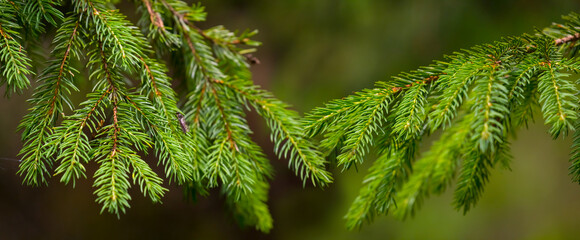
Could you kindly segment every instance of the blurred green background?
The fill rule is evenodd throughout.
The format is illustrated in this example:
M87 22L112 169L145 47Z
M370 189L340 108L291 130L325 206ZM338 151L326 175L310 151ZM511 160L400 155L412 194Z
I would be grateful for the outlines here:
M452 191L428 199L415 218L400 222L385 215L359 231L345 231L343 217L358 192L368 164L359 170L342 173L334 168L336 183L325 189L306 187L287 168L286 161L271 158L276 170L275 178L271 181L270 207L274 220L274 228L270 234L264 235L252 229L240 229L230 216L218 191L213 191L210 197L191 202L184 199L179 188L169 186L171 191L160 204L152 204L134 189L132 208L119 219L108 214L98 215L100 207L95 203L90 180L77 181L76 189L60 184L57 178L52 179L48 187L33 188L20 185L22 178L15 175L17 163L10 160L0 160L0 239L289 239L577 239L580 233L580 187L571 181L567 171L570 139L552 140L542 122L541 115L536 115L536 123L520 131L512 147L514 158L511 171L495 170L484 194L478 205L466 215L455 211L451 205ZM253 67L256 82L303 113L331 99L345 96L359 90L372 87L375 81L387 79L398 72L412 70L460 49L496 40L503 36L534 32L535 27L542 28L560 20L561 15L580 10L580 2L572 0L538 1L510 0L442 0L387 1L381 0L281 0L277 1L241 0L202 1L209 14L208 20L200 26L224 25L230 29L258 29L261 33L255 38L264 44L255 55L262 63ZM0 98L0 157L16 158L21 145L16 127L29 106L25 102L30 90L19 96ZM267 132L258 121L252 124L256 133L253 137L272 155Z

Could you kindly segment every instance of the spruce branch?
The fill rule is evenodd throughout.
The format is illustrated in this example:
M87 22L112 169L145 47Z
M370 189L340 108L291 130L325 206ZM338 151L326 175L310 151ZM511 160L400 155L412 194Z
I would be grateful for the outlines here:
M463 213L467 213L475 204L483 192L483 186L487 183L492 165L491 160L489 156L480 154L476 148L464 156L463 169L458 179L457 187L455 192L454 205L459 209L463 209Z
M569 168L569 173L572 177L572 180L575 182L580 183L580 131L575 131L573 137L573 142L571 148L572 149L571 154L570 162L572 163L570 167ZM575 129L580 129L580 120L577 119L574 124L575 124Z
M315 147L309 143L301 132L297 114L287 109L287 105L276 99L269 93L259 89L252 83L248 64L242 54L245 50L237 45L255 46L259 44L248 39L256 33L247 31L237 35L220 26L203 31L194 23L206 19L200 5L188 7L180 1L160 0L159 4L165 8L156 11L172 20L164 25L175 29L181 40L181 61L186 62L184 74L187 85L191 91L185 104L184 109L186 123L191 123L194 128L193 133L207 145L207 151L201 152L207 160L204 172L210 188L221 185L229 202L237 209L247 209L238 213L249 214L242 219L264 219L266 197L255 200L244 200L254 198L265 181L271 177L271 165L264 157L261 149L248 136L252 133L245 118L244 108L250 111L249 105L266 120L266 124L272 131L271 138L275 145L274 151L279 157L283 156L289 158L289 165L305 182L309 177L313 184L323 186L332 181L330 175L324 168L325 161ZM271 226L271 220L254 220L249 222L262 231L268 231ZM154 11L148 11L151 16Z
M456 122L446 131L442 135L433 145L413 166L413 173L397 193L395 200L398 206L394 210L393 215L402 219L414 215L421 206L424 200L432 194L440 194L449 186L454 179L461 157L461 152L466 146L467 138L470 132L470 125L473 120L474 114L468 114L462 119Z
M360 117L356 119L353 125L349 126L348 130L345 134L344 146L342 148L344 153L337 157L339 165L343 165L347 168L356 163L362 163L362 158L368 151L369 145L372 141L373 134L379 130L381 126L380 124L383 120L388 111L389 103L391 99L391 93L388 91L381 91L374 93L366 93L378 96L373 101L369 101L367 104L372 107L365 109L365 111L359 112Z
M30 84L27 76L34 73L28 69L31 67L31 59L26 55L26 51L18 41L22 39L18 31L23 27L18 24L18 13L15 8L18 6L12 4L7 1L0 1L0 75L0 86L5 84L7 85L6 94L9 94L27 88Z
M264 119L277 157L288 159L288 167L305 182L310 180L313 185L326 186L332 182L325 157L334 154L345 170L362 163L367 155L376 151L380 157L372 164L361 190L346 216L348 228L358 228L389 212L401 218L413 215L430 194L440 194L458 177L453 206L465 212L474 207L481 196L492 169L498 166L509 169L510 137L531 119L535 109L540 109L553 137L574 133L570 172L574 181L579 180L578 89L570 74L580 72L578 60L580 16L575 14L566 15L564 24L555 24L536 34L508 38L457 52L425 67L395 76L389 81L378 82L373 89L364 90L315 109L302 122L290 106L253 84L250 65L255 60L243 55L261 43L251 40L257 31L231 32L221 25L203 30L198 23L205 20L207 14L200 4L189 5L181 0L136 0L141 16L137 27L108 0L87 0L53 1L49 0L19 1L0 0L0 85L7 85L7 94L27 88L31 77L35 76L39 84L30 100L31 108L20 124L24 144L19 173L28 185L45 185L51 176L60 175L60 181L75 186L77 180L87 177L87 165L95 163L99 167L93 174L96 199L103 209L118 216L129 209L129 189L134 185L154 202L160 202L167 190L163 180L183 186L188 192L207 193L207 188L220 188L227 204L240 224L268 233L273 221L267 205L270 179L274 176L272 166L260 146L254 142L247 118L248 111L254 111ZM40 45L34 40L40 36L50 38L53 28L57 33L52 40L53 48L48 61L31 58L23 46ZM416 150L424 136L440 131L442 135L429 151L421 156ZM158 175L142 155L155 152L164 174ZM91 88L82 103L74 104L70 97L85 84ZM178 63L171 73L159 59L169 58ZM173 79L182 81L183 94L177 94L172 87ZM31 70L32 66L44 68L37 75ZM308 139L321 134L320 144ZM88 72L87 84L80 82Z
M255 111L268 120L267 125L272 131L271 139L275 144L275 151L279 157L289 158L289 167L294 168L295 172L305 181L310 178L314 186L318 184L324 186L332 181L332 177L324 168L325 161L311 144L306 140L300 128L299 122L294 120L298 117L296 113L287 109L287 105L273 97L271 93L259 89L248 81L231 79L228 81L215 80L215 83L223 85L237 94L245 101L249 102Z
M491 169L498 165L506 169L510 168L509 137L532 118L534 109L540 104L546 125L551 127L550 132L554 138L577 130L578 108L578 90L575 83L570 80L570 72L578 72L577 42L580 17L577 13L564 17L567 23L557 24L533 35L505 38L490 44L479 45L447 56L445 61L436 61L429 66L395 76L391 81L377 83L374 89L364 90L339 100L333 100L324 107L314 109L306 118L305 127L310 137L321 135L320 145L324 147L327 155L336 150L339 164L343 164L359 149L357 160L361 163L372 147L389 154L404 148L407 153L378 158L370 169L361 192L351 206L346 218L348 228L357 228L372 221L376 215L386 214L390 210L394 210L394 215L403 218L414 214L425 198L434 193L440 194L454 178L456 169L460 169L454 200L455 207L465 212L475 206L489 178ZM416 152L413 142L419 142L425 135L443 130L443 135L419 161L413 162ZM373 93L390 90L392 97L383 111L375 111L381 106L380 102L373 101ZM577 147L574 143L571 173L577 180Z
M181 185L193 180L197 184L201 184L201 177L199 172L203 164L196 155L195 141L180 131L175 120L175 116L181 111L177 108L175 92L170 87L170 81L164 73L166 70L164 66L151 59L141 59L142 68L141 75L142 82L141 91L144 96L150 96L153 100L154 107L140 109L137 104L133 104L136 108L141 116L147 123L146 125L153 130L149 133L155 140L155 151L162 162L166 167L165 171L170 180L174 179ZM153 120L150 117L161 115L161 118ZM147 105L147 101L143 100L142 105ZM152 109L146 112L142 109ZM133 101L128 98L129 103ZM159 109L157 112L153 109Z
M396 123L393 127L392 134L398 134L398 137L402 139L411 139L416 137L422 129L423 122L426 116L426 111L424 111L424 106L426 102L425 96L429 93L424 83L419 83L410 88L400 101L399 105L397 107L394 119Z
M360 229L364 223L369 223L373 221L376 215L382 214L386 214L395 203L395 195L398 189L407 177L410 171L410 159L413 157L406 154L412 153L407 146L414 143L408 142L395 147L382 155L374 162L363 182L365 185L360 191L359 195L354 201L345 217L347 221L347 229Z
M23 159L20 174L26 174L25 182L36 185L47 182L45 176L52 165L53 154L59 164L55 170L55 175L62 174L61 181L75 185L75 180L86 176L84 166L89 160L96 159L100 166L95 175L97 202L103 204L103 209L116 214L124 212L130 199L128 173L132 172L133 184L139 184L142 193L157 203L167 190L161 186L162 179L137 155L136 151L147 152L155 141L155 149L165 166L169 178L177 178L181 184L190 184L193 173L190 156L186 157L180 148L184 146L193 147L187 140L178 144L176 137L171 136L175 131L175 123L171 128L169 115L175 116L178 111L174 92L169 86L164 67L145 57L145 53L150 52L144 38L121 14L114 10L106 10L105 3L98 1L74 1L75 13L65 19L55 38L53 54L55 58L41 76L42 83L31 101L35 106L21 124L26 144L22 151ZM87 95L88 100L81 104L82 108L74 110L74 115L65 117L60 126L56 126L60 115L64 116L63 103L74 109L67 96L71 90L77 90L73 72L79 72L71 67L71 63L80 59L88 46L88 68L92 70L89 78L94 81L93 93ZM142 71L142 92L136 95L128 92L124 75ZM108 111L112 111L112 123L106 124ZM171 165L164 160L169 154L175 159ZM85 127L92 133L92 137L86 136ZM155 97L151 96L150 90L155 91Z
M53 128L59 118L59 115L64 114L64 103L72 110L72 104L66 94L70 94L71 90L79 91L73 82L74 73L79 73L76 69L71 66L71 58L78 58L81 54L80 52L84 44L79 37L79 23L74 16L65 19L54 40L55 47L52 53L56 59L52 61L40 76L39 80L40 84L30 101L34 105L30 113L25 116L19 128L23 129L23 133L22 138L25 145L20 152L23 162L20 169L19 174L26 174L25 182L30 185L37 185L41 182L46 184L46 179L42 176L48 173L48 169L42 165L46 162L51 165L51 160L54 149L47 148L50 137L53 132ZM83 173L76 172L77 177ZM37 170L31 170L36 169L42 171L34 174ZM56 172L61 173L62 169Z
M267 201L268 185L266 181L257 181L253 194L247 195L243 195L242 198L232 202L233 197L229 197L227 203L232 210L237 221L242 227L254 226L261 231L267 233L273 228L273 220L268 208L267 204L264 203Z
M449 74L444 74L439 77L437 86L439 91L443 91L439 97L439 102L429 116L432 120L432 129L436 129L442 126L444 127L449 124L455 116L455 114L466 98L467 92L473 82L475 76L482 70L477 67L481 64L478 62L475 63L463 54L459 54L453 57L449 67L443 71L451 73Z
M47 184L49 176L60 175L60 181L75 187L77 180L87 177L87 165L95 163L99 166L93 174L96 200L102 207L101 212L106 211L120 216L130 207L129 188L137 184L142 194L159 203L167 190L163 185L164 178L183 186L188 192L207 193L207 188L220 187L233 213L243 226L254 226L265 233L272 228L272 219L267 206L269 183L274 171L262 148L251 139L252 132L246 119L246 111L254 110L265 119L278 157L288 159L290 168L305 182L310 179L314 185L325 186L333 180L325 167L326 161L315 145L308 141L302 130L298 114L272 94L254 85L245 54L260 43L250 39L258 31L231 32L222 26L204 30L195 25L207 17L201 4L189 5L181 0L136 0L141 16L137 27L109 1L89 0L53 1L49 0L19 1L0 1L0 84L7 84L7 94L27 87L32 65L43 67L39 59L30 59L22 46L39 45L34 39L53 36L45 33L56 29L49 61L36 79L39 83L30 100L32 107L19 126L24 143L19 173L29 185ZM164 64L158 60L169 54L184 64L170 77ZM163 167L164 176L159 176L141 155L153 151ZM86 84L90 89L81 104L75 104L70 97ZM179 96L172 87L173 79L183 79L185 93ZM88 84L82 83L86 72Z
M44 0L35 0L33 1L22 1L24 2L20 9L20 13L26 21L26 26L33 28L33 35L45 32L45 22L46 22L53 26L57 26L58 22L60 22L64 17L63 13L56 8L60 5L58 1Z

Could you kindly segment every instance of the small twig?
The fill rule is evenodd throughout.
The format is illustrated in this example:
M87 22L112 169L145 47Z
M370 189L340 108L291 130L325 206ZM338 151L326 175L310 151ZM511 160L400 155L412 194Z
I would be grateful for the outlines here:
M555 39L555 45L560 46L558 45L562 45L562 44L576 41L580 39L580 33L576 33L573 35L568 35L564 37L557 39Z
M422 81L417 81L414 83L408 84L403 87L394 87L391 89L393 93L396 92L403 90L405 90L415 85L416 84L426 84L437 80L438 78L439 80L439 75L434 75L423 79ZM442 74L444 74L443 72Z
M149 14L151 23L152 23L163 31L165 31L165 27L163 22L161 18L158 13L154 11L149 0L143 0L143 2L145 5Z

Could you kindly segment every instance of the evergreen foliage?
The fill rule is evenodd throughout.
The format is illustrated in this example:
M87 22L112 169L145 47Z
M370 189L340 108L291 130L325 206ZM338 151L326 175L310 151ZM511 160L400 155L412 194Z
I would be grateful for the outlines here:
M267 205L269 180L272 176L272 167L262 150L252 139L246 115L248 111L255 111L264 118L279 157L288 159L290 167L304 182L308 181L317 186L325 186L333 180L325 168L325 160L314 145L306 140L296 112L289 110L289 106L253 84L246 54L260 43L249 39L257 32L247 31L237 34L219 26L205 30L198 28L195 23L205 20L206 13L200 4L189 5L179 0L148 0L134 1L141 16L137 27L109 1L100 0L42 1L0 0L0 83L7 86L7 94L21 91L30 85L29 78L36 78L38 85L30 100L31 108L20 124L24 145L20 153L22 159L19 172L26 184L35 186L47 184L51 176L58 176L61 182L75 186L76 181L89 175L87 165L94 164L98 166L93 175L96 199L104 211L119 215L127 210L131 199L129 188L136 184L142 193L154 202L160 202L167 191L165 180L182 186L188 191L206 195L208 188L219 187L239 222L266 232L272 228L272 221ZM30 57L25 48L39 36L49 37L52 29L56 29L49 59ZM92 88L82 103L76 105L70 98L86 84L86 80ZM154 151L165 174L157 175L151 162L144 161L143 155ZM168 69L157 59L168 59L176 63L173 76L168 76ZM178 95L172 87L172 79L181 79L185 90ZM31 66L43 69L36 74ZM88 80L83 77L88 72Z
M436 61L428 66L395 76L391 81L377 82L375 88L361 91L341 99L331 101L324 106L311 111L305 121L308 136L322 136L320 144L325 155L336 154L337 164L347 169L361 163L369 153L376 152L379 156L371 166L358 196L354 201L345 217L349 229L360 228L363 224L372 222L377 215L384 215L390 212L395 216L401 218L412 216L430 194L440 194L456 180L453 206L465 213L477 203L490 176L490 171L498 165L508 169L511 157L509 153L511 136L531 119L534 109L540 108L546 125L550 126L550 134L555 138L575 132L570 171L574 181L578 182L580 178L580 136L576 130L579 126L577 82L569 76L580 71L578 56L580 33L580 14L565 15L565 24L555 24L533 35L505 38L494 43L480 45L446 56L444 61ZM418 154L417 150L422 139L431 134L441 135L426 153Z
M272 166L261 148L251 138L252 133L245 115L252 110L264 119L278 157L287 159L289 168L306 183L323 187L332 182L325 157L336 158L336 164L347 170L362 164L368 155L377 154L361 189L346 216L348 229L358 228L389 212L399 218L411 217L429 195L442 193L455 181L454 207L465 213L477 203L494 167L510 168L510 140L519 128L527 125L536 110L540 110L553 138L573 133L573 140L570 173L574 181L580 182L580 127L577 83L571 79L571 74L580 72L578 56L580 33L580 14L567 15L565 24L556 24L534 34L508 38L457 52L431 64L377 83L375 88L364 90L314 109L303 122L288 105L254 84L249 70L252 60L245 55L261 44L250 39L257 31L232 32L220 26L203 30L196 25L207 17L201 4L189 5L180 0L135 0L140 21L134 24L115 7L114 1L98 0L51 1L0 0L0 86L5 86L7 95L21 92L30 86L30 78L38 82L30 100L31 108L20 124L23 144L19 173L25 184L36 186L48 184L50 177L57 176L62 183L75 185L78 179L89 177L88 165L97 167L92 175L95 198L104 211L121 216L130 206L129 189L135 185L154 202L161 202L169 184L181 185L187 192L205 195L210 188L219 188L239 224L268 232L272 227L273 221L267 206L269 181L273 176ZM48 59L31 54L41 37L53 39ZM422 139L431 134L440 136L426 153L418 154ZM73 97L88 85L90 89L80 104ZM143 156L154 152L158 163L147 162ZM161 165L163 174L158 174L154 165ZM321 137L319 144L310 138Z

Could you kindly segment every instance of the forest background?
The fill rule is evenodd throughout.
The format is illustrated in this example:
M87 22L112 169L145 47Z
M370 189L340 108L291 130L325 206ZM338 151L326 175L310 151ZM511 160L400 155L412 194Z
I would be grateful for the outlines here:
M452 191L429 199L413 219L398 221L389 216L380 218L360 231L346 231L342 218L357 194L368 165L342 173L340 168L332 169L336 182L324 190L308 186L304 189L301 182L287 167L285 161L275 159L266 129L259 118L250 116L250 122L255 133L252 137L267 151L276 171L271 187L269 203L275 225L269 236L251 229L240 229L226 209L217 191L194 202L185 200L179 187L172 186L160 205L136 194L130 210L118 220L113 214L99 214L100 206L95 203L90 178L79 181L74 190L52 179L48 187L33 188L21 185L22 178L16 175L17 162L0 159L0 238L84 239L134 238L183 239L384 239L569 239L577 236L580 223L577 218L580 213L580 187L568 177L570 138L553 140L543 125L541 116L537 115L535 123L527 130L521 130L512 145L514 158L511 171L499 169L493 171L490 182L477 206L465 216L451 207ZM242 0L202 1L208 12L208 21L200 24L204 28L222 24L229 29L257 29L261 32L254 38L264 43L255 54L262 64L252 66L255 83L269 90L303 114L329 100L342 97L364 88L371 88L375 81L384 80L397 73L414 69L460 49L497 40L501 37L534 32L534 27L542 28L560 20L560 16L580 9L580 2L572 0L541 1L537 0L442 0L387 1L379 0L280 0L276 1ZM16 158L21 145L16 127L30 106L26 102L33 87L22 94L0 99L0 158ZM130 17L134 11L132 4L122 3L118 8Z

